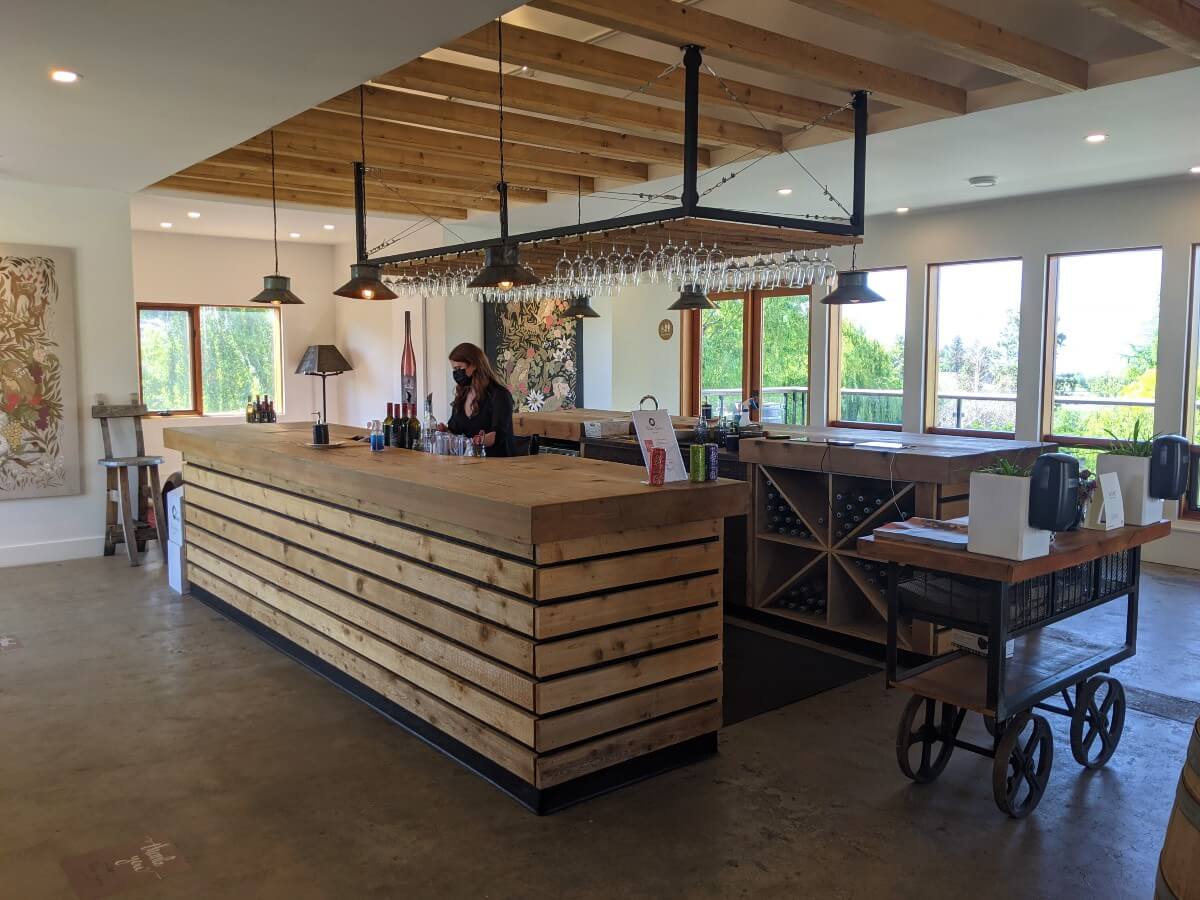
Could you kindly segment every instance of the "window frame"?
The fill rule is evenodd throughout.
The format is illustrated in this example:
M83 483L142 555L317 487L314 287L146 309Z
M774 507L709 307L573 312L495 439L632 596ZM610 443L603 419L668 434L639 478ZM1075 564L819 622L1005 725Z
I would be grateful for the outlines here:
M135 330L138 372L139 402L144 402L142 368L140 315L143 310L183 311L188 313L189 319L193 409L183 410L147 410L147 416L187 416L225 418L237 416L238 412L209 413L204 411L202 346L201 341L201 311L206 308L272 310L276 318L276 356L278 361L277 386L278 396L274 397L279 415L284 415L284 382L282 317L279 307L260 304L195 304L154 301L138 301L135 305Z
M826 417L828 427L851 428L879 431L903 432L903 424L860 422L840 419L841 405L841 324L842 306L838 304L828 305L826 342L827 352L827 410ZM904 271L906 275L905 310L905 338L907 355L907 335L908 265L886 266L862 270L868 272ZM903 409L904 389L902 385L901 391L902 411Z
M1161 289L1161 271L1165 271L1166 252L1163 245L1144 245L1138 246L1072 251L1046 254L1045 276L1046 280L1044 310L1043 358L1041 401L1042 405L1041 428L1042 440L1064 447L1103 451L1108 449L1112 443L1110 439L1067 435L1058 435L1053 432L1054 392L1056 370L1057 298L1058 279L1057 274L1058 260L1068 257L1115 253L1157 250L1162 254L1163 264L1160 274L1159 321L1161 327L1162 294Z
M806 421L803 425L790 427L805 427L811 423L812 404L811 397L812 355L814 343L812 287L756 289L710 293L709 298L715 302L743 300L743 346L742 387L743 397L753 397L759 406L751 412L751 420L757 422L761 419L762 373L763 300L768 298L802 296L806 298L809 305L809 335L807 361L810 400L806 405ZM683 340L684 358L681 385L681 407L686 415L699 416L702 400L701 371L702 352L701 343L701 310L694 310L683 313Z
M1200 521L1200 502L1193 506L1192 498L1200 472L1200 435L1195 430L1200 427L1200 419L1197 415L1197 393L1200 388L1200 336L1196 333L1200 324L1200 281L1196 278L1200 264L1200 241L1190 245L1188 288L1188 308L1185 350L1185 391L1183 417L1184 434L1188 436L1190 444L1189 457L1189 485L1178 505L1178 514L1181 519Z
M928 263L926 269L926 297L925 372L923 429L924 433L958 436L1016 440L1015 431L994 431L971 429L939 428L935 425L937 408L940 349L938 335L938 270L942 267L986 263L1021 262L1023 279L1024 259L1021 255L1008 257L985 258ZM1018 310L1020 311L1022 297L1018 296ZM1018 348L1018 372L1020 367L1020 357Z
M139 402L144 403L144 395L141 344L141 315L143 310L152 311L186 312L188 316L191 365L191 390L193 403L191 409L165 410L147 410L147 415L198 416L203 415L203 392L200 359L200 339L199 334L200 304L177 304L157 302L137 302L135 322L139 389Z

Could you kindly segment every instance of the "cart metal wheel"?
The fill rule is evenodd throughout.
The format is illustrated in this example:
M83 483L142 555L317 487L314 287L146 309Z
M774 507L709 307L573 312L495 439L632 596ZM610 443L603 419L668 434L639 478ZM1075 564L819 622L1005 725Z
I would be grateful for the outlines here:
M998 742L993 763L993 794L998 808L1013 818L1024 818L1038 806L1047 786L1053 762L1053 735L1048 721L1042 716L1026 712L1019 714L1004 724L1002 735Z
M962 719L956 706L914 694L907 704L900 720L896 746L897 760L902 773L919 784L930 783L941 774L953 753L955 736ZM919 761L914 769L913 758L919 756ZM919 746L919 754L913 750Z
M1107 675L1097 675L1080 684L1077 689L1076 701L1071 720L1070 739L1073 756L1080 765L1088 769L1099 769L1109 761L1119 744L1125 720L1126 700L1123 686L1119 680Z

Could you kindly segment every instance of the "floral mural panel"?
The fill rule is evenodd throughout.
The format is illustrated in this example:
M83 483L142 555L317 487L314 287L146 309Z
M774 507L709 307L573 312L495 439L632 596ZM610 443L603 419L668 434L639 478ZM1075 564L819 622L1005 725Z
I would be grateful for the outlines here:
M73 283L73 251L63 248L0 244L0 500L80 494L80 464Z
M546 412L583 407L582 338L582 322L574 317L564 318L560 315L567 305L562 299L511 303L484 303L484 324L485 350L501 378L512 392L515 412Z

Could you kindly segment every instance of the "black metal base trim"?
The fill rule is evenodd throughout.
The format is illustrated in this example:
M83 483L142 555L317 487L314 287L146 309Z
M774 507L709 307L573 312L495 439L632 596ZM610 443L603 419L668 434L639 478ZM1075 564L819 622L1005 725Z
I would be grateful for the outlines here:
M537 815L549 814L717 753L717 732L710 732L549 788L540 790L468 746L409 712L394 701L356 680L346 673L200 587L192 585L191 596L243 627L265 642L370 707L431 747L487 781Z

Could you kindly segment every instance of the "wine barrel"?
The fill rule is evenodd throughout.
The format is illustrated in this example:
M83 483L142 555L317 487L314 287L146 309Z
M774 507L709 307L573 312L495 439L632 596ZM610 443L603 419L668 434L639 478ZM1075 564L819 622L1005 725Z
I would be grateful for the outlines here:
M1175 804L1169 823L1160 859L1155 896L1156 900L1200 900L1200 719L1198 719L1189 744L1188 754L1183 766Z

